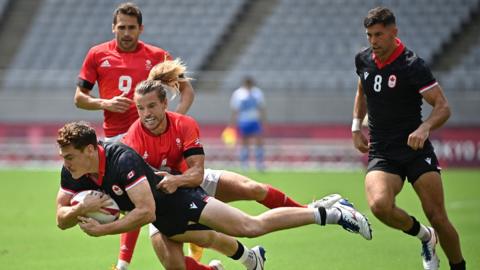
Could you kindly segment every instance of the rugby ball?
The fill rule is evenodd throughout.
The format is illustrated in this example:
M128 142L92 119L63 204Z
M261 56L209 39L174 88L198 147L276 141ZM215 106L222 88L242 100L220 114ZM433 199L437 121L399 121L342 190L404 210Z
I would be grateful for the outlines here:
M94 219L98 221L99 223L104 224L112 222L118 219L120 214L120 210L118 204L114 200L109 197L108 201L111 203L106 207L100 208L106 212L99 211L86 213L86 216ZM81 202L83 202L87 194L99 195L108 196L108 195L99 191L93 190L87 190L76 193L71 200L70 203L73 206Z

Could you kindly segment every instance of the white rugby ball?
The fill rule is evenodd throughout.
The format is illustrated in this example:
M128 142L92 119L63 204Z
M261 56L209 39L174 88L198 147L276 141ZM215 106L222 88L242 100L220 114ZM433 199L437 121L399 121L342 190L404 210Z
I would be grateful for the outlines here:
M109 197L108 201L110 204L106 207L100 208L109 214L100 211L92 212L87 213L86 216L94 219L98 221L99 223L104 224L112 222L119 218L120 212L119 206L114 200ZM99 191L93 190L87 190L76 193L70 201L70 203L72 206L84 201L87 194L97 194L101 195L108 196L108 195Z

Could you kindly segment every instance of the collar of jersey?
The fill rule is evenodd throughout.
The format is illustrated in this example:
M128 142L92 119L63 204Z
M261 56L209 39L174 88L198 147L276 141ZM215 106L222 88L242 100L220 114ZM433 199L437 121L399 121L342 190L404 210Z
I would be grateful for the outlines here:
M105 174L106 160L105 150L103 146L102 145L98 145L99 166L98 173L98 177L97 182L98 180L98 185L101 186L103 182L103 178Z
M144 46L142 41L139 40L137 44L137 46L135 50L133 51L123 51L117 46L117 42L114 38L113 40L112 39L113 43L113 44L116 51L120 53L135 53L141 50L143 47Z
M397 47L395 50L385 62L381 62L381 61L372 51L372 58L379 70L386 66L390 64L398 58L403 52L405 48L404 44L402 42L399 38L396 38L396 41Z

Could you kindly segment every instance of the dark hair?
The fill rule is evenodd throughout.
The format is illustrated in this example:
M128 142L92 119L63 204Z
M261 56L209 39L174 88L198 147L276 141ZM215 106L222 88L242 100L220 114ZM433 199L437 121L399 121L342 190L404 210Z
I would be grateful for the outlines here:
M57 144L61 147L65 147L71 145L76 149L83 150L87 146L92 144L96 150L97 146L97 139L95 131L88 123L83 121L78 122L74 122L68 123L58 130Z
M396 20L394 15L392 11L387 8L383 7L377 7L370 10L364 20L364 27L367 28L376 24L383 24L384 26L396 24Z
M244 85L249 86L254 86L255 84L255 79L254 81L253 77L249 76L245 76L247 77L244 77L243 81Z
M162 102L165 101L166 97L166 90L161 81L155 80L145 80L136 85L135 94L145 95L151 92L156 92L158 97Z
M142 15L141 11L138 6L130 2L126 2L119 5L115 10L113 14L113 23L115 26L117 22L117 18L118 14L121 14L136 17L139 25L142 25Z

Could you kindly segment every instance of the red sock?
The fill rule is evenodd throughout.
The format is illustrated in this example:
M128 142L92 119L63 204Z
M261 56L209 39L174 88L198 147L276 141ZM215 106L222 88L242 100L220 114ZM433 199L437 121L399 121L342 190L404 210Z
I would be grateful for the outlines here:
M215 269L211 267L206 265L201 264L191 257L185 256L185 260L186 270L213 270Z
M279 207L305 207L305 206L295 201L287 196L286 194L279 190L267 184L268 188L267 194L264 200L258 202L271 209Z
M119 259L123 260L129 263L130 263L132 258L136 243L140 232L140 227L139 229L125 233L121 234L120 242L120 246Z

